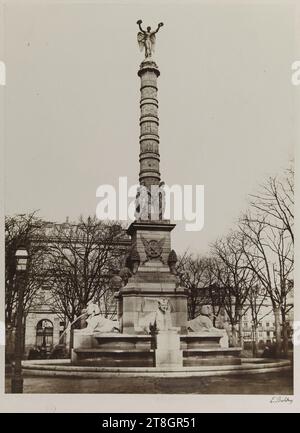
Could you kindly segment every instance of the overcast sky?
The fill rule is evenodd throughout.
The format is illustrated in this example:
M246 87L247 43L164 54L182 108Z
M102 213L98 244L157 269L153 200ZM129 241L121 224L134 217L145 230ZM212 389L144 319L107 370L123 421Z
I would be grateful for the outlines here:
M295 88L291 84L291 64L297 57L293 4L285 1L274 4L215 2L128 2L121 4L53 2L8 2L5 7L4 50L7 72L5 95L5 214L22 213L40 208L40 215L49 220L60 221L94 213L98 202L95 195L97 187L102 184L117 185L119 176L128 176L129 185L137 182L139 169L139 79L137 72L142 56L136 43L137 19L142 18L145 25L155 26L162 20L165 24L158 34L155 58L161 71L159 86L160 145L162 178L168 184L203 184L205 188L205 226L201 232L185 232L183 223L178 223L173 233L173 245L180 253L187 248L204 253L210 242L227 232L247 205L247 198L269 174L275 174L287 167L293 155L296 136Z

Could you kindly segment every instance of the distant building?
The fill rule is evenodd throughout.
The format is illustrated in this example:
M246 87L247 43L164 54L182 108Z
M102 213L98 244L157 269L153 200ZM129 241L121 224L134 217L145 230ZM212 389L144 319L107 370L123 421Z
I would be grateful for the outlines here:
M258 344L263 347L274 342L276 337L275 332L275 318L271 303L268 299L267 299L260 309L258 317L259 325L257 331L257 336ZM253 337L253 328L252 323L251 312L249 308L244 315L242 323L243 331L243 335L244 343L252 343ZM289 331L289 338L293 337L292 336L293 326L294 317L293 319L294 311L293 304L293 289L289 294L287 298L287 305L291 306L288 313ZM244 308L247 309L247 304Z

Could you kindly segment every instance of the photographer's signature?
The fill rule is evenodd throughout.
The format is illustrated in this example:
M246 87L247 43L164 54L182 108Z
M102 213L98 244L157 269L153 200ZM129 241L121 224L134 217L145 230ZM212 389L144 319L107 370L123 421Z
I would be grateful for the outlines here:
M270 403L282 403L289 404L293 403L293 399L291 397L285 396L273 396L270 401Z

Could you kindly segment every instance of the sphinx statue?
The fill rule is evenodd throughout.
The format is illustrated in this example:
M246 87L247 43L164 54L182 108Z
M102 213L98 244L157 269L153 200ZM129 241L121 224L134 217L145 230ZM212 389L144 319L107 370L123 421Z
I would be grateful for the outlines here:
M154 315L154 317L150 324L150 330L154 330L156 332L161 332L175 330L179 329L173 326L172 327L171 312L171 307L168 299L166 298L162 298L158 300L158 307Z
M118 321L108 319L101 315L99 306L96 304L91 302L83 312L86 315L85 320L87 324L86 328L81 329L80 332L86 334L91 334L97 332L107 333L116 332L120 332L119 325Z
M228 337L227 330L214 327L212 319L213 313L212 315L212 310L210 305L203 305L200 311L200 315L193 319L187 322L187 327L189 332L206 332L215 333L213 332L220 333L222 336L220 343L221 347L228 347Z
M174 330L178 331L179 328L172 326L171 307L169 300L166 298L148 298L144 300L144 309L147 304L147 306L144 312L140 318L139 318L135 327L136 332L143 334L156 333Z

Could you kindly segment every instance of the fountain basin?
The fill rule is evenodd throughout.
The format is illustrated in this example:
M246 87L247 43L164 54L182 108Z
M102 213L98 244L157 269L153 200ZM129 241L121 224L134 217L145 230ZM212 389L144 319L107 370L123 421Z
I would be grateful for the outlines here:
M155 367L155 355L156 345L155 336L148 334L95 333L89 334L75 330L74 335L74 348L72 349L71 360L73 365L81 365L105 367ZM242 349L238 347L230 348L226 348L220 347L220 340L223 336L223 332L204 332L200 333L192 333L180 335L180 349L182 352L182 367L190 366L231 365L236 365L241 364L240 355Z
M76 378L95 378L138 377L193 377L212 376L251 375L292 370L292 363L288 360L276 360L259 358L241 359L241 365L204 366L175 368L139 367L108 367L86 366L80 366L72 365L70 360L44 360L22 361L23 373L26 376L63 377Z

